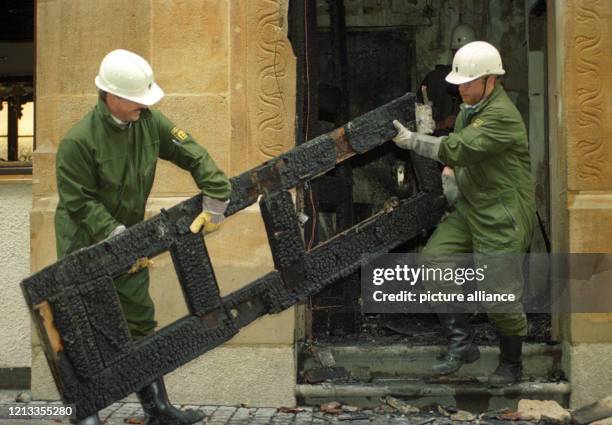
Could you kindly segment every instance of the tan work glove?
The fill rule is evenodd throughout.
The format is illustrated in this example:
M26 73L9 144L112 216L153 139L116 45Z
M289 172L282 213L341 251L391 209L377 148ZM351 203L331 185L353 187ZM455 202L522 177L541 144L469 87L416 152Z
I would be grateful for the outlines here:
M134 274L146 268L150 267L154 265L154 262L147 257L141 257L132 265L128 272L128 274Z
M198 233L203 230L205 234L213 232L219 229L225 217L224 213L230 200L223 201L211 198L207 196L203 196L202 211L194 220L190 226L191 233Z
M137 260L131 267L128 271L128 274L133 274L138 272L143 269L151 266L155 263L147 257L142 257ZM120 224L110 233L107 239L114 237L122 233L128 229L122 224Z

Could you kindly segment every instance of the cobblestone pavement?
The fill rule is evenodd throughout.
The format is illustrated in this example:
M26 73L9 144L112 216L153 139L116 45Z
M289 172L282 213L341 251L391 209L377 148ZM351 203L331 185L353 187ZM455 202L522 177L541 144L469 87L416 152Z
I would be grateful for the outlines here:
M458 425L462 423L432 412L416 414L406 416L395 413L383 413L367 410L337 415L325 414L314 407L303 407L292 409L279 409L275 407L261 408L198 405L180 407L186 409L201 409L207 414L203 424L208 425L321 425L325 424L352 425ZM25 419L7 418L8 406L54 406L60 402L44 402L34 401L27 403L16 403L15 399L18 392L0 391L0 425L46 425L69 424L69 418L43 419ZM100 412L100 417L103 423L109 425L142 424L143 412L140 403L124 401L115 403ZM495 425L510 424L510 422L495 420L466 422L473 425ZM515 425L534 425L527 422L518 421L511 424Z

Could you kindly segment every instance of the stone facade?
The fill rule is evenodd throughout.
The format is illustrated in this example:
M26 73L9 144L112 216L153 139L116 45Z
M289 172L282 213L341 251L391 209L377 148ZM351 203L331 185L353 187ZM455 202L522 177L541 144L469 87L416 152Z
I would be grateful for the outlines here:
M93 79L102 56L114 48L126 48L151 60L158 82L168 94L158 107L180 126L191 132L231 176L237 174L289 148L293 143L295 104L295 60L287 38L287 0L160 0L106 1L103 8L94 1L49 0L37 2L37 87L36 126L37 150L34 155L31 224L31 269L32 273L55 261L53 215L57 201L54 172L54 155L61 136L97 101ZM612 252L612 154L609 92L612 88L609 52L612 48L612 2L604 0L558 0L547 2L551 221L553 247L556 252ZM232 341L171 374L168 380L171 394L178 402L197 401L201 403L268 405L289 405L294 403L295 367L293 347L296 322L293 309L276 316L263 319L243 330ZM571 405L578 406L608 395L612 371L600 367L612 354L612 317L608 314L574 314L558 318L558 334L563 338L565 369L573 386ZM229 219L226 228L206 239L223 295L233 291L273 267L258 209L253 207ZM159 256L153 269L152 292L158 306L161 327L186 313L179 286L167 256ZM189 175L170 164L160 164L148 211L150 215L197 192ZM32 384L35 398L57 398L39 342L34 335L32 354ZM381 25L393 23L397 17L378 9L382 2L362 0L349 3L347 23L358 26L366 13ZM446 51L438 50L425 55L417 70L417 76L445 57ZM480 13L465 13L471 24L487 33L488 23L476 20ZM393 7L408 16L413 2L392 0ZM436 34L432 33L416 47L425 52ZM449 29L457 17L442 15ZM473 2L467 1L465 7L472 12ZM508 45L504 39L494 40L501 46ZM257 384L257 392L247 386ZM350 9L353 3L364 7Z
M612 47L612 2L597 0L569 0L554 2L553 9L549 15L549 69L551 153L551 203L554 251L562 252L587 253L612 253L612 169L609 165L612 155L609 93L612 87L609 71L612 59L606 54ZM576 407L609 395L612 373L609 368L602 367L612 354L612 315L603 314L573 314L561 318L561 335L565 341L565 368L572 385L571 405Z
M156 81L166 92L166 97L156 106L180 127L191 133L210 153L220 167L229 175L235 175L292 147L294 142L295 88L295 59L287 37L287 0L181 0L177 1L137 0L126 3L113 0L105 3L103 8L95 1L51 0L37 3L37 94L36 125L38 148L34 158L31 265L34 272L55 261L53 216L57 200L54 171L55 152L63 134L95 104L97 97L93 80L100 62L106 53L117 48L129 49L148 59L154 69ZM291 405L295 403L294 308L277 315L264 318L246 328L230 342L168 376L169 391L176 402L205 402L214 404ZM231 217L224 228L207 238L207 244L223 296L233 291L272 269L273 265L262 220L256 206ZM187 310L168 254L154 259L151 284L160 328L185 315ZM147 212L149 216L198 192L190 174L160 160ZM38 338L33 336L32 388L35 398L57 398Z

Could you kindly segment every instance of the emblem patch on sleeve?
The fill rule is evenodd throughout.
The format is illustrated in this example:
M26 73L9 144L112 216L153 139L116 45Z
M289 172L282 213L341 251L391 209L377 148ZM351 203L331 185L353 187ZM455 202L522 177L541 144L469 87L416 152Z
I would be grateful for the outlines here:
M183 142L188 138L188 134L184 131L176 127L174 127L173 129L172 127L171 133L173 136L181 142Z
M477 119L476 118L472 124L472 125L474 128L478 128L484 124L484 121L482 119L478 118Z

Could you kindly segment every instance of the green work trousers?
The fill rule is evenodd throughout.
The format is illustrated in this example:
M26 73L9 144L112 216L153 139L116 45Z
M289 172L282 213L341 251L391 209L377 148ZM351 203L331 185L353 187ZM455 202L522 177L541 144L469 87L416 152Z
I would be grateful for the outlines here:
M517 301L500 304L483 304L490 320L502 336L525 336L527 332L527 323L521 300L524 285L522 272L521 249L525 238L517 238L515 243L500 244L494 255L492 251L479 252L478 246L491 246L490 242L479 240L488 237L488 232L495 230L475 228L466 217L459 210L454 210L440 223L428 241L422 253L422 259L428 266L432 266L431 259L442 258L448 254L474 253L474 266L478 267L487 264L486 280L477 283L477 289L491 293L500 292L511 293L516 296ZM425 286L433 287L431 282ZM499 238L498 232L493 238ZM507 253L512 255L497 255Z
M128 325L129 332L133 340L139 340L154 332L157 323L154 318L155 312L155 308L149 293L149 273L148 269L144 269L134 274L125 274L114 280L115 286L123 313Z

